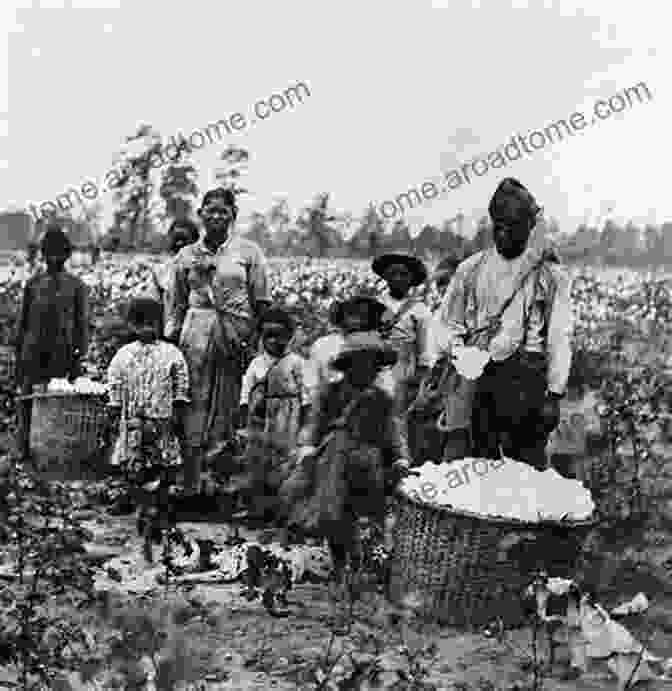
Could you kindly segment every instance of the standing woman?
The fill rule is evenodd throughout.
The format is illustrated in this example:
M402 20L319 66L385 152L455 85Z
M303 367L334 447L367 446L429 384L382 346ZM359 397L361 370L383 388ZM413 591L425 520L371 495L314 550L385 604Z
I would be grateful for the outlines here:
M72 253L72 247L69 239L59 225L49 225L41 241L41 250L46 266L46 272L37 274L28 280L25 287L16 336L17 360L17 384L21 394L30 396L34 386L45 385L53 378L76 378L81 372L81 360L86 354L88 347L89 325L88 291L84 283L76 277L65 271L65 265ZM29 402L23 402L18 409L20 452L26 457L29 452L29 434L31 407Z
M231 232L239 210L232 190L220 187L206 193L198 213L204 228L204 235L195 243L183 248L176 256L174 266L174 279L169 286L165 336L179 345L188 363L191 386L191 404L184 417L185 492L192 494L199 491L203 458L206 451L232 438L234 413L237 409L247 350L254 339L258 322L270 300L270 285L266 258L258 245Z

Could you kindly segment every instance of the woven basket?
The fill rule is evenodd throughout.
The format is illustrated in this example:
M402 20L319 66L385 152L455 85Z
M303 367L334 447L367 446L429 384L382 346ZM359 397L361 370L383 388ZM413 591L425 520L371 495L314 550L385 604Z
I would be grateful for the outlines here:
M11 346L4 346L0 346L0 386L9 386L14 382L16 369L16 356L15 349Z
M391 565L390 598L399 604L408 596L418 596L426 608L439 622L465 629L477 629L500 617L507 627L519 627L524 621L521 596L536 570L544 570L552 577L572 577L585 540L595 521L530 523L506 518L492 518L423 503L400 492L398 496L398 516L395 528L395 547Z
M32 400L32 407L30 431L30 444L31 452L39 466L50 471L62 472L67 476L80 476L85 462L99 450L99 441L107 423L107 416L104 397L90 394L56 393L33 394L24 398Z

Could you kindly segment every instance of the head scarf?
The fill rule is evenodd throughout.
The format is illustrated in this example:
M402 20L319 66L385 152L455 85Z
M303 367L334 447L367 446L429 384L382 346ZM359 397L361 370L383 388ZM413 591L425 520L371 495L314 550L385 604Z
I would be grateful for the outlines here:
M515 178L506 178L501 181L491 199L488 209L490 215L493 221L502 218L509 218L510 214L510 204L513 202L520 206L531 218L535 218L537 214L541 211L541 207L537 203L532 194Z

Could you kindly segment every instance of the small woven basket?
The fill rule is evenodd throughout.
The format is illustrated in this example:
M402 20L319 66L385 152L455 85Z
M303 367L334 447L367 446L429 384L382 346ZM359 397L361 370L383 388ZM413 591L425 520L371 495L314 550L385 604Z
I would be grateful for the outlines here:
M522 592L539 569L554 577L572 577L587 536L596 520L529 523L513 519L487 517L424 503L400 491L390 578L390 598L400 604L409 596L413 599L419 598L425 608L441 623L469 630L481 628L496 619L501 619L507 627L514 628L523 624Z
M30 444L31 452L39 466L49 471L63 472L65 476L82 476L84 463L100 449L100 441L108 420L104 396L84 394L55 392L34 394L25 398L32 400L32 409L30 431Z
M0 386L8 387L14 382L16 369L16 356L15 349L11 346L2 345L0 348Z

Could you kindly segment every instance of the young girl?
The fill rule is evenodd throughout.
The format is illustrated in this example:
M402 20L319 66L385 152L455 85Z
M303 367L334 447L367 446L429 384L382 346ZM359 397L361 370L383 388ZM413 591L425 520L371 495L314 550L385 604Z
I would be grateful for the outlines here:
M349 335L357 332L376 331L380 328L381 318L386 308L381 302L372 297L365 295L356 295L344 301L334 302L329 314L329 320L333 329L331 333L316 340L310 352L311 388L311 400L316 400L322 388L330 382L342 378L342 373L332 367L333 360L341 351ZM386 378L388 388L392 391L391 372L388 370L380 374Z
M355 563L359 557L357 546L357 525L359 517L369 517L382 523L386 513L386 491L409 465L408 453L395 411L393 398L374 382L381 369L396 363L396 355L376 334L359 332L350 336L344 348L332 365L344 374L343 379L326 385L312 411L310 423L301 431L299 453L299 464L282 489L289 525L328 538L337 574L341 576L349 556Z
M246 502L256 517L267 517L277 504L277 492L285 477L290 454L295 448L298 433L306 418L310 405L310 394L307 388L305 373L306 361L299 355L287 350L295 331L295 325L291 315L281 308L275 307L267 310L260 321L262 352L253 359L243 377L240 402L239 420L247 422L248 443L244 465L248 480L243 485Z
M17 384L22 395L31 395L33 387L46 385L53 378L75 378L81 374L81 361L87 352L89 328L88 319L88 292L84 282L65 271L65 265L72 252L72 246L67 236L58 225L50 225L41 240L41 251L46 264L46 272L37 274L28 280L25 286L15 342L17 351ZM18 411L20 452L25 456L29 454L30 423L31 407L29 401L21 401Z
M113 358L108 368L109 408L113 424L118 433L111 464L121 467L131 486L136 489L160 479L160 489L165 490L181 463L179 441L182 437L182 418L185 406L189 401L189 386L187 364L179 349L172 344L159 340L162 327L160 302L147 298L137 298L130 303L127 320L136 340L122 347ZM145 524L145 555L151 562L151 535L153 526ZM144 522L150 512L146 506L140 509L139 519ZM158 500L166 500L163 494Z

